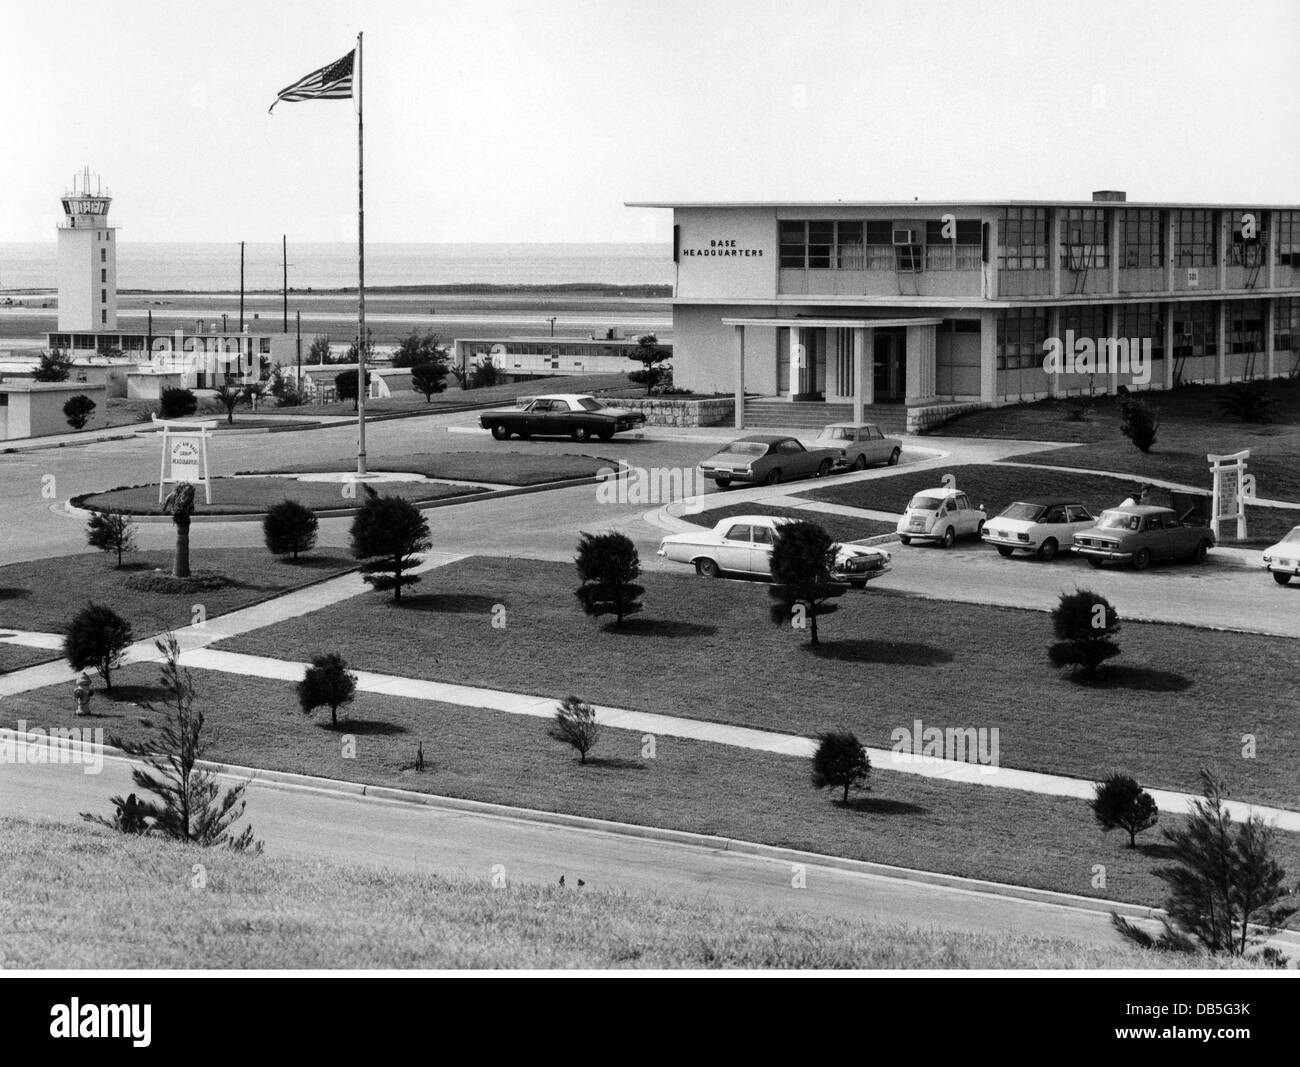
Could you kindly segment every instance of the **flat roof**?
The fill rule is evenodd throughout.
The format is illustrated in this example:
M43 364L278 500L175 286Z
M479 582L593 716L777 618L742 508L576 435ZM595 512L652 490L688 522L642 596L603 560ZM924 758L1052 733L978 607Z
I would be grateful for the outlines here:
M1258 210L1300 210L1300 204L1264 203L1247 201L1187 202L1119 200L1042 200L1024 199L954 200L907 201L903 200L735 201L627 201L623 206L631 208L684 208L813 209L882 208L920 210L953 207L1103 207L1209 209L1242 208Z
M723 325L775 327L883 328L904 326L941 325L945 320L939 317L894 318L786 317L775 316L760 318L721 318Z

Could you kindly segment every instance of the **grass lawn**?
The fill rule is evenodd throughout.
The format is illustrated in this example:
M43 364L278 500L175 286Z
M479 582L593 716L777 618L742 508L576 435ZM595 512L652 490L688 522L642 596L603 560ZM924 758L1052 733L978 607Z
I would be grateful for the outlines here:
M264 513L270 506L293 498L313 510L352 508L358 507L359 492L354 483L301 481L274 477L214 478L212 482L213 504L203 503L201 490L196 496L195 514L239 514ZM163 513L158 501L158 484L120 488L73 498L74 506L103 510L118 510L131 515L158 515ZM378 485L378 491L387 495L398 496L416 503L487 492L480 487L412 482L394 482Z
M499 450L412 454L390 457L374 452L370 452L370 468L382 472L418 473L430 478L482 482L515 486L528 486L566 479L593 477L602 469L617 469L616 461L587 455L526 453L514 451ZM281 473L312 473L348 470L355 464L355 457L293 465L277 469Z
M96 827L5 819L0 826L12 862L0 867L0 967L11 969L165 969L194 967L196 946L202 946L202 966L216 969L763 968L1121 969L1242 967L1225 960L1154 956L1127 946L1101 947L1011 935L960 934L680 900L666 896L519 884L495 890L486 882L205 850L159 839L118 836ZM200 859L210 875L204 892L190 889L188 872Z
M812 522L821 526L836 539L843 541L851 541L894 532L894 524L873 519L818 512L810 510L757 504L736 503L709 509L703 512L681 514L681 518L694 524L710 528L721 519L737 515L766 515L792 518Z
M1145 456L1120 434L1117 397L1097 397L1095 414L1085 422L1066 421L1065 414L1073 402L1048 400L962 415L945 425L938 435L1084 443L1087 447L1039 452L1019 458L1027 462L1123 472L1210 488L1207 454L1230 454L1243 449L1251 450L1250 467L1257 478L1259 497L1300 503L1300 465L1295 461L1300 452L1300 381L1269 382L1267 392L1277 401L1276 422L1262 425L1231 421L1219 413L1218 403L1226 389L1220 386L1189 386L1167 392L1153 392L1146 397L1159 411L1161 421L1154 449Z
M299 711L293 684L196 670L195 677L208 721L218 735L211 759L494 802L769 843L773 845L1152 905L1163 900L1162 885L1150 872L1166 854L1158 832L1145 834L1131 851L1118 834L1103 835L1083 802L978 786L932 781L900 773L873 772L871 790L852 796L847 810L809 784L809 760L660 737L654 759L641 759L642 734L607 728L584 766L572 751L546 736L547 720L365 693L342 715L338 732L328 728L328 711L309 720ZM137 702L156 699L157 665L139 663L120 672L113 701L98 690L91 706L110 743L115 736L141 741L155 732L158 716L144 711ZM7 698L0 721L74 725L63 686ZM1281 863L1300 872L1300 836L1283 834ZM1091 888L1092 864L1107 866L1107 889ZM421 740L429 763L423 773L408 769ZM356 737L356 757L341 759L340 735ZM252 805L248 817L256 830L258 813Z
M56 650L43 649L4 643L0 643L0 673L5 673L25 668L40 663L61 658L61 653Z
M892 731L921 717L929 726L999 728L1001 765L1092 778L1114 768L1126 769L1148 785L1195 791L1198 767L1216 768L1241 799L1300 808L1294 640L1125 621L1119 640L1124 652L1097 686L1081 686L1048 666L1051 623L1046 613L907 598L873 586L841 597L839 612L823 621L822 647L810 648L804 635L769 622L767 585L655 573L643 574L645 611L617 629L584 617L572 593L577 583L571 564L473 557L427 574L420 592L395 609L384 595L368 595L220 643L217 647L296 660L337 650L356 668L557 697L575 693L597 703L809 735L832 728L852 729L868 745L890 748ZM1258 758L1242 759L1242 734L1257 737ZM493 604L506 604L505 629L493 628Z
M157 551L127 553L122 571L114 568L115 555L96 552L0 566L0 628L62 633L71 616L89 601L107 604L132 625L137 640L154 633L190 625L195 602L202 604L210 618L345 572L357 565L346 552L336 549L317 549L296 564L273 557L263 549L207 547L202 525L191 528L191 564L194 572L215 571L236 579L233 585L200 593L165 594L135 590L127 584L131 576L171 566L171 552ZM53 653L42 658L59 658Z

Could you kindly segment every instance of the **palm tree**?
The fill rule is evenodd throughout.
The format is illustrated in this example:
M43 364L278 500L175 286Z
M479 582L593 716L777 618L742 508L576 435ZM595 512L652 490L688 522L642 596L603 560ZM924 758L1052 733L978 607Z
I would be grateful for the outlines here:
M195 488L190 482L181 482L169 494L164 502L163 511L171 514L176 530L176 545L173 566L173 576L177 578L190 578L189 553L189 529L194 508Z

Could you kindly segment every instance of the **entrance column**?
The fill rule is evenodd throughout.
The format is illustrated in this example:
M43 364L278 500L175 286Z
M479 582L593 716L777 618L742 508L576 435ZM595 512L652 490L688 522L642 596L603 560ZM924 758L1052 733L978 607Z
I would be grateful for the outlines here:
M905 403L909 406L933 399L936 376L936 327L932 325L907 326L905 348L906 380Z
M806 364L807 356L802 340L802 332L800 328L794 327L787 327L788 337L788 350L790 355L789 366L788 399L793 402L800 390L802 373Z
M852 330L852 361L854 381L853 421L861 424L864 420L864 406L873 403L874 381L874 366L868 362L867 355L874 340L874 330L859 327Z
M735 377L735 396L734 427L738 429L743 429L744 413L744 400L745 396L744 375L745 327L741 325L735 325L734 330L733 350L736 370Z

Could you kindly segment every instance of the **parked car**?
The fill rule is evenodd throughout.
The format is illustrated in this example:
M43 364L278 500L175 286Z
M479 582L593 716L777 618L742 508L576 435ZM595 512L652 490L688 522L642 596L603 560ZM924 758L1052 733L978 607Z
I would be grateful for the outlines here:
M754 434L733 441L697 466L703 477L712 478L720 488L735 482L773 484L783 481L829 474L840 457L838 449L820 447L808 448L795 438L782 435Z
M490 430L496 440L507 440L513 433L524 439L534 436L568 436L579 442L595 437L608 441L615 433L633 429L645 423L645 414L606 405L592 396L575 394L556 394L536 397L521 408L493 410L480 414L480 426Z
M835 464L837 468L850 468L861 470L868 466L881 464L896 465L901 455L902 443L899 439L885 436L875 423L837 423L825 426L816 441L817 446L838 449L839 455Z
M799 520L763 515L739 515L722 519L711 528L670 535L661 542L657 554L667 560L694 565L697 573L706 577L716 577L722 574L744 574L771 577L771 557L777 534L782 526ZM883 549L853 544L839 544L831 577L859 589L890 570L890 554Z
M1271 572L1274 579L1278 584L1287 584L1293 576L1300 575L1300 526L1296 526L1277 543L1266 549L1263 555L1263 562L1266 569Z
M941 487L920 492L912 498L897 525L897 532L903 545L908 545L913 541L936 541L945 548L951 547L957 538L968 536L980 537L987 518L984 510L971 504L966 493L952 488Z
M1180 559L1201 563L1214 543L1214 533L1206 526L1183 522L1172 508L1137 504L1126 504L1104 511L1096 525L1076 534L1072 544L1073 551L1086 557L1093 566L1099 567L1108 562L1130 563L1137 570L1145 569L1152 561Z
M982 539L995 546L1002 557L1008 557L1018 550L1036 554L1043 560L1053 560L1062 548L1069 550L1075 534L1096 525L1097 520L1082 504L1067 499L1044 498L1035 500L1014 502L985 525Z

